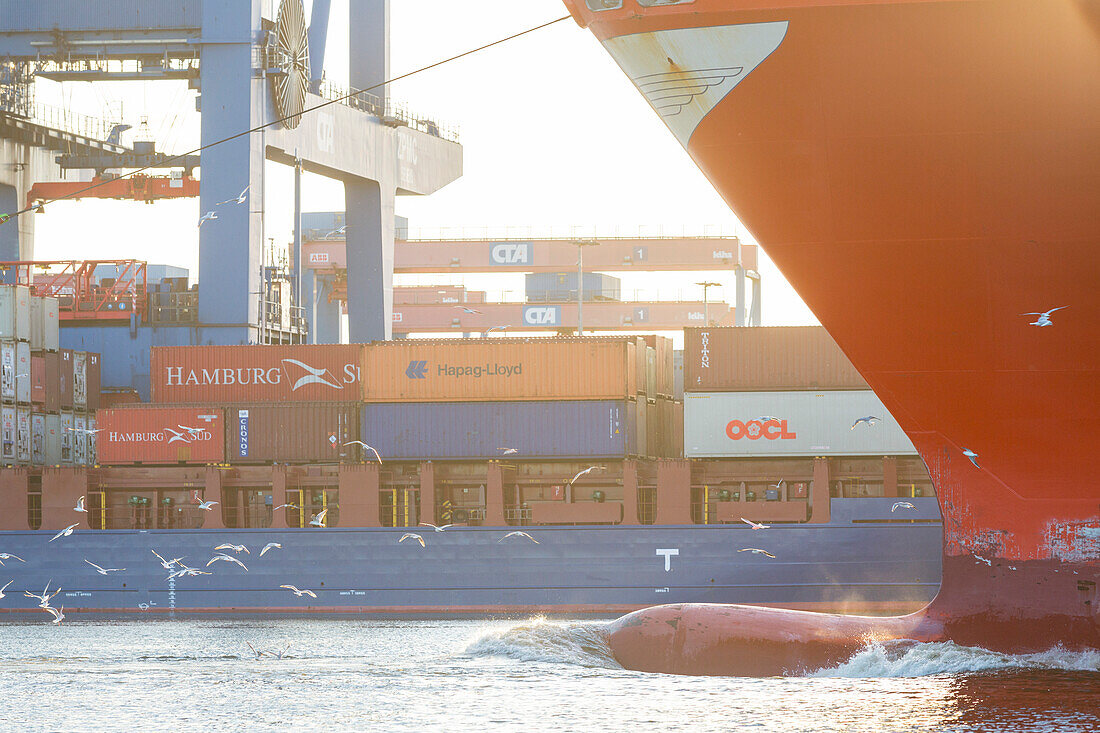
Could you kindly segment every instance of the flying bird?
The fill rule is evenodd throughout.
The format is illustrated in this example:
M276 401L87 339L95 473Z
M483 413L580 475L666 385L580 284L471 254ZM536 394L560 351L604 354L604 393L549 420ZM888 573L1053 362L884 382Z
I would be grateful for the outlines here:
M95 568L98 573L105 576L112 572L118 572L125 571L125 568L104 568L90 561L85 558L84 561L88 564Z
M512 531L503 536L502 538L498 539L498 543L501 542L510 537L516 536L519 537L524 537L530 540L536 544L540 544L538 540L537 540L527 533L523 531Z
M964 456L966 456L975 467L981 469L980 465L977 463L976 459L979 455L967 448L963 447L962 446L961 450Z
M757 421L763 423L775 421L776 422L780 422L780 418L772 416L762 416L754 419Z
M245 545L237 545L229 543L224 543L212 549L217 550L231 550L237 553L243 552L246 554L250 554L250 552Z
M7 589L7 587L11 585L11 584L15 581L11 580L2 587L0 587L0 599L1 599L7 596L6 595L3 591Z
M297 505L292 503L286 503L278 506L274 507L273 511L276 511L280 509L287 508L291 508L297 510L301 508Z
M405 533L398 541L398 543L402 543L407 539L413 539L417 541L422 547L426 547L423 537L421 535L414 533Z
M198 509L209 511L213 511L213 506L220 502L211 500L209 501L203 501L198 505Z
M503 326L497 326L491 327L484 332L484 336L487 337L492 332L497 330L502 331L508 328L508 324Z
M159 559L160 563L165 570L171 571L173 565L180 563L183 558L184 557L176 558L170 561L167 560L154 550L150 551Z
M502 455L509 455L518 453L518 450L515 448L506 447L502 447L497 449L502 451Z
M346 446L353 445L361 445L364 449L372 451L380 464L383 462L377 450L373 447L369 445L362 441L355 440L343 444Z
M909 502L905 501L900 501L894 503L891 507L891 514L895 511L900 508L909 509L916 509L915 505Z
M1038 316L1037 320L1029 324L1030 325L1041 327L1052 326L1053 324L1050 318L1051 314L1068 306L1061 306L1041 313L1037 312L1025 313L1019 315L1033 315Z
M764 529L770 528L770 525L763 524L761 523L757 523L743 517L741 517L741 521L742 521L749 525L753 530Z
M6 552L4 553L0 553L0 566L4 566L3 560L13 559L21 562L25 563L25 560L18 556Z
M306 589L299 589L292 585L285 584L280 586L280 588L289 589L298 597L305 595L307 595L315 599L318 597L312 590Z
M330 231L323 235L322 239L328 239L333 238L333 235L344 235L347 227L347 224L336 229Z
M738 552L744 552L748 551L754 554L760 554L770 558L775 558L775 555L771 553L761 549L755 548L743 548L738 550Z
M455 526L452 524L447 524L440 526L435 525L431 523L425 522L418 523L423 526L427 526L432 527L435 532L442 532L449 528Z
M269 542L262 548L259 554L261 557L268 551L272 549L282 549L282 544L275 542Z
M220 206L231 203L236 204L244 203L247 198L250 186L249 185L235 198L220 202L215 205Z
M327 508L319 513L312 516L310 522L309 521L310 526L321 527L327 527L326 522Z
M78 500L76 505L73 509L78 512L89 512L85 507L85 496L82 495Z
M238 558L222 553L210 559L206 564L207 568L216 561L224 561L236 563L247 572L248 568Z
M54 620L51 622L55 625L60 625L65 617L63 613L63 605L59 610L51 607L47 606L43 609L48 612L54 616Z
M206 213L199 219L198 224L199 229L205 221L217 219L218 217L216 212L211 211Z
M212 575L213 573L192 568L186 566L181 569L170 574L167 580L170 580L181 577L192 577L200 575Z
M79 526L78 524L73 524L58 532L47 542L51 542L61 537L66 537L70 536L73 532L75 528Z
M851 426L850 430L854 430L857 426L863 423L867 424L868 426L872 426L879 422L880 418L873 416L865 416L857 419Z
M591 466L579 472L568 482L571 487L573 483L582 476L592 471L597 470L601 470L605 467L601 466Z
M455 305L454 308L462 310L465 313L470 314L483 315L483 312L478 310L459 305Z
M780 490L785 482L786 481L781 479L778 483L774 484L769 484L770 487L773 487Z

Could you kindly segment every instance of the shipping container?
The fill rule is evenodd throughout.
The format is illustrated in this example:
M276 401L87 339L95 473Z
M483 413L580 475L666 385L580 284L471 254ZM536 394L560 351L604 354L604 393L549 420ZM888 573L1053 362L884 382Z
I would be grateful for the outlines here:
M61 456L62 433L60 415L52 414L45 415L46 433L46 465L57 466L62 463Z
M30 347L34 352L43 349L44 337L44 298L32 295L29 302L30 308L30 338L28 339Z
M87 418L85 414L76 411L74 418L73 461L74 465L87 465L87 444L89 441L89 435L87 432Z
M17 410L16 459L20 464L26 464L30 462L31 458L31 447L32 437L31 414L29 408L20 406Z
M276 405L260 403L226 406L226 461L233 463L262 463L337 462L358 461L360 454L356 445L344 445L359 439L359 403L296 403Z
M29 341L31 337L31 298L30 289L23 285L0 285L0 340L18 340Z
M525 293L527 302L576 302L578 298L578 277L576 272L564 272L562 273L531 273L525 275ZM602 273L585 272L582 277L584 302L601 301L619 301L621 297L621 278Z
M15 351L16 355L15 378L16 402L22 404L29 404L31 400L31 368L30 359L31 355L29 342L23 341L17 341Z
M689 457L762 456L856 456L912 455L916 453L914 446L872 391L842 391L728 392L690 393L685 396L685 421L684 438L685 454ZM878 418L873 425L855 422L864 417Z
M46 465L46 418L45 414L39 413L32 413L31 418L32 435L31 454L31 460L34 465Z
M17 409L13 406L5 406L0 409L0 458L4 464L15 464L17 460Z
M684 389L689 392L734 391L835 390L867 390L868 385L823 327L730 327L685 329L685 376Z
M61 440L61 465L70 465L73 461L73 448L75 440L75 427L74 416L71 411L64 411L60 414Z
M674 399L682 400L684 393L684 354L683 350L675 350L673 353L673 390L672 395Z
M73 374L72 378L73 392L73 406L75 410L83 410L87 408L87 352L81 351L73 351Z
M676 411L682 412L682 404L663 398L659 398L648 405L649 414L647 423L648 435L648 448L650 456L658 458L682 458L682 422L676 419Z
M86 371L86 396L87 410L92 413L99 408L100 404L101 378L101 373L100 354L93 352L87 352L85 371Z
M62 409L72 410L74 406L73 399L73 351L69 349L62 349L59 351L60 357L59 379L60 389L60 400Z
M48 297L43 299L42 317L44 322L43 325L43 344L42 348L47 351L56 352L59 348L59 299Z
M633 398L637 391L635 345L633 338L577 338L444 340L406 340L374 343L364 350L364 400L370 402L415 402L545 400L600 400Z
M357 400L361 394L360 373L363 345L327 345L155 347L151 351L151 368L150 381L152 401L158 403L348 402Z
M14 403L16 399L16 343L12 341L0 342L0 399L6 403Z
M655 348L655 363L656 379L654 387L656 395L671 398L674 394L674 352L672 339L666 337L654 335L645 335L640 337L646 345Z
M15 316L17 295L15 286L5 284L0 286L0 340L11 341L16 340L16 333Z
M376 449L384 462L394 460L470 459L612 459L645 454L645 401L621 400L405 403L373 403L362 406L361 439Z
M105 465L138 464L203 464L224 462L225 423L223 410L219 408L195 407L172 407L143 405L131 407L98 411L95 418L98 429L96 436L98 462Z
M45 412L53 414L59 412L61 407L60 376L60 354L56 351L46 351L43 355L44 362L45 396L44 406Z
M30 363L31 401L35 406L44 406L46 391L46 377L45 360L44 355L41 353L32 353Z

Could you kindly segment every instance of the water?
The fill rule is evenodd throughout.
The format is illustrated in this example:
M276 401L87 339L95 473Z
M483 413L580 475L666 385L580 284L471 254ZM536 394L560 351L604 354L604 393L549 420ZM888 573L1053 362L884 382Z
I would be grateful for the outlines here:
M609 654L601 621L286 619L114 620L71 618L58 628L43 617L0 623L0 729L101 731L378 730L685 731L748 729L767 731L1089 731L1100 730L1100 654L1055 650L1039 655L1009 656L947 644L898 643L865 649L844 665L803 677L751 679L691 677L637 673L621 669ZM255 656L248 646L280 652L289 646L283 658Z

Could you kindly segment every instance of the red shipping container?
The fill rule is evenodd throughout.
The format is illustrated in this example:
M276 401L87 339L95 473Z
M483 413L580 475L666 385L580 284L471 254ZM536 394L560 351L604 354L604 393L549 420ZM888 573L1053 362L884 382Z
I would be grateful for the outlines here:
M275 405L260 404L226 406L226 460L230 463L299 463L315 463L358 462L360 455L357 445L343 445L359 439L360 423L358 403L300 403Z
M100 404L101 373L100 354L93 352L88 352L86 358L86 390L87 410L92 413L99 408Z
M45 412L53 414L59 412L61 408L60 375L60 353L55 351L48 351L43 354L44 358L45 378L45 395L44 404Z
M342 345L327 345L154 347L151 351L150 384L152 403L322 402L346 402L358 400L361 392L360 373L363 344Z
M73 410L73 384L74 368L73 351L70 349L62 349L59 353L60 357L59 380L59 388L61 409Z
M193 464L220 463L224 461L225 422L223 408L139 406L141 407L100 410L96 413L97 428L96 445L99 464L107 465L136 464Z
M46 380L45 357L40 353L35 353L31 355L30 366L31 392L31 402L36 405L44 405L46 392L47 392Z

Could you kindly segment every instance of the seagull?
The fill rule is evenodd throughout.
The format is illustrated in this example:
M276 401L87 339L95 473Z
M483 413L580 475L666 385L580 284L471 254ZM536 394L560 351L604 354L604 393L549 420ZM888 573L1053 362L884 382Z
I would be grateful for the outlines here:
M154 550L150 551L159 559L161 564L163 568L170 571L172 570L172 566L180 562L183 558L176 558L170 561L167 560L160 555Z
M198 222L198 227L201 228L202 224L206 221L211 220L219 218L216 213L212 211L206 213L202 216Z
M857 419L852 425L850 429L853 430L860 424L863 423L867 424L868 426L872 426L879 422L880 418L873 416L866 416Z
M979 455L967 448L963 447L962 446L961 450L964 456L966 456L975 467L981 469L980 465L977 463L976 459Z
M51 607L47 606L43 609L50 613L54 616L54 620L51 622L55 625L60 625L65 617L63 613L63 605L59 610Z
M770 558L775 558L775 555L771 553L761 549L755 548L744 548L737 551L742 552L748 551L754 554L760 554Z
M328 232L324 235L323 235L322 239L329 239L338 234L340 235L344 235L347 227L347 224L338 228Z
M452 524L447 524L440 526L435 525L431 523L425 522L418 523L423 526L427 526L432 527L435 532L442 532L449 528L455 526Z
M763 524L754 522L743 517L741 517L741 521L742 521L749 525L753 530L764 529L770 528L770 525Z
M459 305L455 305L454 308L462 310L464 313L469 314L483 315L484 313L481 311L464 306Z
M282 544L275 542L268 542L262 549L259 554L261 557L268 551L274 548L277 549L282 549Z
M495 326L488 329L484 332L484 336L486 337L492 332L496 330L502 331L508 328L510 326L505 325L503 326Z
M979 555L975 554L976 562L983 563L991 567L991 560L985 558Z
M207 562L206 565L208 567L213 563L217 561L226 561L236 563L247 572L248 568L240 560L235 557L222 553L217 555Z
M361 445L364 449L372 451L380 464L383 462L377 450L373 447L369 445L362 441L355 440L345 443L344 442L344 446L355 445Z
M508 533L498 540L498 543L512 536L525 537L530 540L536 544L540 544L538 540L537 540L527 533L523 531L513 531Z
M85 562L95 568L98 573L105 576L112 572L116 572L125 571L125 568L104 568L90 561L85 558Z
M0 553L0 566L4 566L3 560L14 559L20 562L26 563L22 558L12 554L4 552L6 553Z
M240 193L238 197L217 203L216 206L221 206L227 204L233 203L238 204L243 203L247 198L250 185L249 185Z
M312 590L306 589L299 589L292 585L285 584L278 587L282 588L289 589L298 597L305 595L307 595L315 599L318 597Z
M85 507L85 497L82 495L78 500L76 505L73 509L78 512L89 512Z
M55 536L51 538L48 542L51 542L61 537L67 537L71 535L76 527L80 525L77 524L73 524L58 532Z
M199 504L197 508L208 511L213 511L213 506L220 502L211 500L209 501L204 501Z
M319 513L312 516L310 522L309 521L310 526L322 527L326 527L326 523L327 508Z
M592 471L596 470L600 470L605 467L599 466L591 466L577 473L569 482L570 487L578 478Z
M414 533L405 533L398 541L398 543L404 542L407 539L413 539L417 541L422 547L426 547L425 543L422 536L418 534Z
M27 597L39 599L38 607L44 609L48 607L50 600L61 592L61 588L59 588L52 594L49 593L49 586L52 581L48 581L47 585L42 594L40 595L34 594L28 591L24 591L24 595Z
M191 577L199 575L212 575L213 573L206 571L202 571L195 568L183 567L183 568L170 574L167 580L171 580L175 578L187 576Z
M15 581L11 580L2 587L0 587L0 599L1 599L7 596L6 595L3 591L7 589L7 587L11 585L11 584Z
M773 487L777 489L781 489L783 484L785 483L785 480L780 480L778 483L774 484L769 484L770 487Z
M292 503L285 503L273 508L273 511L276 511L280 509L286 508L299 509L300 507Z
M506 447L502 447L497 449L502 451L502 455L509 455L518 453L518 450L515 448Z
M245 545L236 545L228 543L224 543L212 549L217 550L231 550L237 553L243 552L246 554L250 554L250 552Z
M1063 306L1040 313L1039 312L1023 313L1018 315L1034 315L1038 316L1037 320L1029 324L1030 325L1041 327L1054 325L1053 324L1050 318L1051 314L1068 306Z
M775 421L776 422L780 422L780 418L772 416L762 416L754 419L757 421L763 423Z
M891 514L895 511L900 508L909 509L916 509L915 505L909 502L905 501L900 501L894 503L891 508Z

